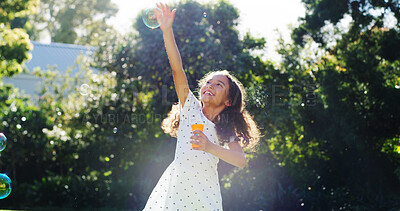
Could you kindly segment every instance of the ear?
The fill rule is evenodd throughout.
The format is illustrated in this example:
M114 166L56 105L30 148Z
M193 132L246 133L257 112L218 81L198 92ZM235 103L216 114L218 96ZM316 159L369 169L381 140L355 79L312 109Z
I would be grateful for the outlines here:
M226 106L228 107L232 105L230 100L226 100L225 103Z

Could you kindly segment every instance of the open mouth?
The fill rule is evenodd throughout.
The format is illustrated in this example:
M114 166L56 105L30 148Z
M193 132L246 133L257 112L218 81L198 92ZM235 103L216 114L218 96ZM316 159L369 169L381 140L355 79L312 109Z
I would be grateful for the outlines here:
M214 96L214 94L207 90L203 92L203 95Z

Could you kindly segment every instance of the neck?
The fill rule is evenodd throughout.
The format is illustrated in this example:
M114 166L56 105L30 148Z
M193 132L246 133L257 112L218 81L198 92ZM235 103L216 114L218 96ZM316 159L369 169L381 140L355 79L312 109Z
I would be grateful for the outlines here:
M219 114L225 109L225 105L219 106L215 106L208 104L204 104L203 102L203 106L202 111L205 116L212 122L218 114Z

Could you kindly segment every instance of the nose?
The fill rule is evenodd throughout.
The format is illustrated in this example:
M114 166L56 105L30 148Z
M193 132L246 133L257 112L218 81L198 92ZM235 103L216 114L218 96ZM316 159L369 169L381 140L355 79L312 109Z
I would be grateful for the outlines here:
M212 87L213 83L208 83L207 85L206 83L206 88L209 89L213 89L213 85Z

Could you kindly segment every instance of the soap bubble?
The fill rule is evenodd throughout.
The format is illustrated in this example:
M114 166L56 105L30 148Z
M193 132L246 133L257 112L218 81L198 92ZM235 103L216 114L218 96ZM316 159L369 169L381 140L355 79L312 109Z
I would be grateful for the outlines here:
M6 147L6 143L7 139L5 135L2 133L0 133L0 152L4 150Z
M154 29L160 26L160 24L158 23L155 11L156 10L162 15L163 15L162 11L158 8L156 7L154 8L150 8L145 10L142 16L143 21L146 26L152 29Z
M3 199L7 197L11 192L11 180L6 174L2 173L0 173L0 199Z
M84 96L88 95L90 91L90 86L87 84L82 84L79 89L80 94Z
M117 128L115 127L114 126L113 133L117 133Z

